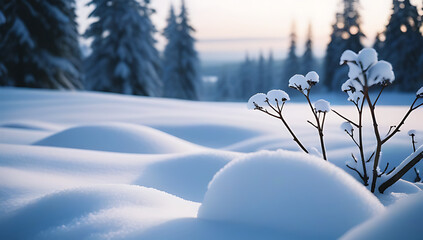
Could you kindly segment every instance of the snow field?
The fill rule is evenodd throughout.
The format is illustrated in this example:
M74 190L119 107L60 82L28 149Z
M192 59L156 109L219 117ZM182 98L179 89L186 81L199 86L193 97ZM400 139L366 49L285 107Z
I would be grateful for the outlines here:
M0 225L1 239L17 238L22 239L285 239L312 238L318 235L336 238L383 210L379 201L349 175L345 163L356 149L340 127L343 121L329 112L325 125L325 134L330 164L314 157L280 150L276 152L260 151L281 149L299 151L279 122L257 111L249 111L243 103L211 103L81 92L63 92L6 88L0 88ZM388 161L394 166L411 153L411 140L406 131L414 128L417 142L422 141L421 111L417 111L406 123L402 132L384 146L382 164ZM286 118L308 149L319 149L318 137L309 133L315 130L304 122L312 117L307 106L293 101L285 105ZM378 196L384 205L394 205L397 200L420 191L421 186L400 180L385 196ZM407 109L402 106L379 106L377 110L380 117L382 130L387 130ZM353 117L353 106L344 106L331 102L331 106L348 117ZM364 142L374 141L371 137L365 136ZM413 178L411 174L406 176L407 181ZM292 222L286 223L289 215Z

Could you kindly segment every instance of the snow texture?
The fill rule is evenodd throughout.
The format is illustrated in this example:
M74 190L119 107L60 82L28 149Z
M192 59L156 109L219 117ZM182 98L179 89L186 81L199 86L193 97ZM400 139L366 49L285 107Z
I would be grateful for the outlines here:
M369 69L368 74L368 85L371 86L375 84L388 84L392 83L395 79L395 76L391 64L385 61L379 61L373 66Z
M340 59L340 65L344 64L348 62L353 62L357 61L358 55L352 51L351 50L347 50L343 52Z
M267 102L266 104L267 98L266 94L262 93L258 93L250 97L247 104L248 109L253 110L257 108L258 107L262 107L262 108L267 106Z
M331 108L330 107L330 103L328 101L321 99L317 100L314 104L314 108L316 112L321 112L326 113L330 112Z
M372 48L363 48L359 53L357 59L358 62L361 63L361 68L362 66L363 70L366 70L373 65L378 61L378 55L376 51Z
M285 91L281 90L270 90L267 94L267 96L266 96L270 104L274 106L281 106L282 102L288 101L290 100L289 96Z
M384 208L377 198L358 182L343 171L329 163L318 158L301 153L295 153L283 151L275 152L261 152L253 154L232 162L219 171L213 179L206 194L198 213L199 219L243 223L249 225L257 225L299 234L298 238L312 238L316 236L333 239L340 236L347 230L363 221L380 213Z
M401 239L417 240L422 238L421 217L423 214L423 193L421 192L402 200L386 209L386 211L347 232L341 239L346 240L360 239L361 240L384 239L388 240Z

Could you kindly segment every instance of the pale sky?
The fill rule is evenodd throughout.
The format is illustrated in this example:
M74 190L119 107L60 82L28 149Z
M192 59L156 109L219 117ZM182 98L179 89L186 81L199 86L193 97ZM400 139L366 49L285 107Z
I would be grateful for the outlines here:
M200 54L201 60L205 62L242 60L247 52L254 57L261 51L266 54L272 49L276 59L285 57L288 45L288 37L292 24L295 20L298 38L298 54L302 54L308 24L312 23L314 39L314 50L317 57L322 57L329 39L332 24L335 18L335 14L339 7L340 0L185 0L191 22L196 31L194 37L198 40L196 46ZM368 38L363 42L367 47L371 45L377 32L382 31L388 20L391 13L392 0L360 0L361 10L362 29ZM171 2L175 7L178 14L181 0L151 0L151 6L158 12L151 17L158 31L162 31L165 26ZM91 10L83 6L88 0L77 0L79 29L83 32L89 23L86 18ZM166 42L161 35L157 34L156 38L158 42L157 46L160 51ZM417 0L410 1L421 10L423 1Z

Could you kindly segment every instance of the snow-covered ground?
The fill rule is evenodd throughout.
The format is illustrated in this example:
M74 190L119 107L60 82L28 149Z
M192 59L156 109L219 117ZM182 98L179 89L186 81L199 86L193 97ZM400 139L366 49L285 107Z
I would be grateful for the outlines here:
M356 148L340 127L342 120L332 113L328 113L325 131L329 162L300 152L279 121L257 111L248 110L245 103L212 103L116 95L115 94L0 88L0 239L335 239L341 237L345 239L394 239L400 236L409 239L423 239L420 228L423 211L421 185L401 180L383 195L373 196L344 165ZM406 131L415 128L418 145L423 142L423 110L417 110L407 121L403 128L383 149L382 167L388 160L393 167L412 152L411 140ZM319 140L313 127L305 122L313 117L305 104L295 101L286 105L287 120L306 146L319 148ZM382 133L398 122L407 110L406 104L414 99L414 95L386 93L377 109ZM330 106L350 117L354 117L354 107L335 101ZM412 181L416 175L411 171L403 178ZM373 139L368 133L365 141L371 143ZM423 172L423 162L416 166ZM328 96L330 101L340 96ZM322 94L312 101L326 97ZM366 126L365 132L371 130L371 126Z

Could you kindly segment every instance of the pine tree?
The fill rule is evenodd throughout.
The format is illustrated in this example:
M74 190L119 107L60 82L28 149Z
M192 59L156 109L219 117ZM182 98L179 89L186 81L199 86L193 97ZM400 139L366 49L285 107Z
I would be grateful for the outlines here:
M80 79L81 56L78 45L78 37L75 10L75 1L71 0L47 0L41 1L15 0L6 2L2 1L0 5L0 23L0 47L0 84L22 87L27 87L61 89L80 89L82 86Z
M181 11L177 19L172 6L167 22L167 26L164 32L164 36L167 38L168 42L165 48L163 64L164 72L164 96L166 97L186 99L194 100L198 99L198 95L197 90L199 86L198 61L197 53L194 46L195 40L191 35L195 30L190 25L184 0L181 7Z
M356 52L360 51L363 47L361 40L365 35L362 33L360 25L361 23L359 12L358 13L359 4L359 0L343 0L343 9L342 13L337 13L336 17L336 21L333 27L333 31L331 35L331 41L328 46L326 53L325 64L324 68L325 74L324 85L330 90L336 90L340 88L345 79L341 76L345 76L348 70L345 66L339 66L339 58L344 51L348 49Z
M420 30L421 23L417 8L411 4L409 0L393 0L393 12L391 16L385 32L386 39L380 55L381 58L388 61L392 64L396 77L394 85L398 89L404 91L414 91L423 84L423 80L421 79L422 74L419 70L421 69L421 65L419 65L419 59L423 52L423 39Z
M86 81L89 88L95 90L149 96L157 96L161 94L160 68L160 61L158 52L154 46L155 42L153 35L156 31L149 17L155 12L149 6L149 0L144 0L140 3L135 0L118 1L100 0L91 0L88 5L95 5L95 8L90 15L90 17L95 17L99 20L90 25L85 34L87 38L92 37L93 41L91 45L92 49L92 53L86 60Z
M178 69L178 73L179 75L177 80L182 88L183 91L178 93L176 97L185 99L196 100L198 99L197 89L199 84L200 78L198 71L199 62L196 50L194 45L196 40L192 37L192 33L196 30L190 25L187 11L184 0L182 0L181 11L179 15L179 21L177 43L177 47L179 59L177 60L179 64Z
M293 24L292 30L290 36L290 45L288 55L284 63L282 78L281 82L282 86L287 86L288 84L289 79L300 71L299 60L296 53L296 44L297 38L295 30L295 24Z
M258 92L267 92L269 87L268 80L267 78L266 80L266 66L264 57L262 53L260 51L259 58L257 65L257 73L255 83L256 81L256 87L255 91Z
M169 16L167 20L167 26L164 30L163 34L168 41L164 51L163 62L162 66L163 72L163 78L164 90L163 97L178 97L177 93L180 93L184 91L180 84L178 68L179 67L178 38L178 27L177 18L174 11L173 5L171 5Z
M244 61L240 66L238 72L238 84L234 84L238 87L234 90L236 98L244 100L249 98L252 94L256 93L255 90L255 82L254 65L255 65L253 61L249 58L248 54L247 54Z
M316 71L317 64L313 54L312 43L312 27L310 23L308 30L307 41L306 39L305 50L303 55L301 58L300 63L301 70L300 72L305 75L306 74L310 71Z

